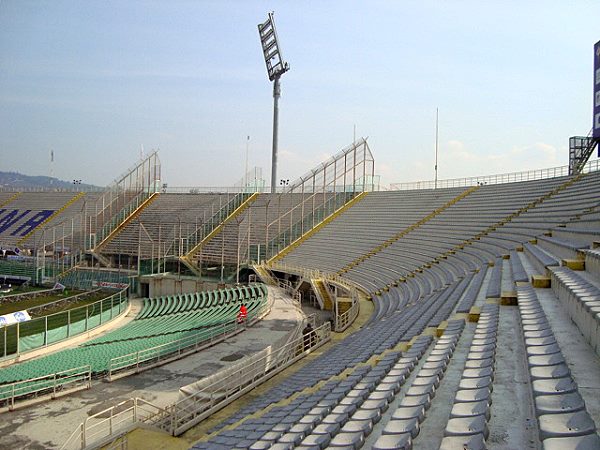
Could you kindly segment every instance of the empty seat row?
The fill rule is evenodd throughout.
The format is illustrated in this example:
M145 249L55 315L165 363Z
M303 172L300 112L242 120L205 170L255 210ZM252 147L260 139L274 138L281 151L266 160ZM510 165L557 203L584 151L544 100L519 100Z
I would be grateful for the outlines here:
M512 275L513 282L525 282L529 281L528 275L524 268L520 258L516 250L512 250L510 253L510 264Z
M554 267L551 271L551 285L554 292L567 311L570 317L577 326L587 341L596 352L600 356L600 288L589 282L576 272L564 266L562 267Z
M582 250L589 248L590 244L578 243L561 238L542 236L537 237L538 245L547 250L558 258L565 259L577 259Z
M577 384L574 380L535 291L531 285L518 285L517 290L521 326L526 352L526 357L539 432L539 438L545 450L572 449L591 449L600 447L600 439L597 434L594 421L587 411L584 400L579 393Z
M524 253L527 255L529 260L535 269L538 274L545 275L547 274L547 270L549 267L558 266L560 265L560 261L540 247L528 242L523 244Z
M473 279L460 302L457 308L457 313L468 313L475 303L476 300L480 291L487 272L488 266L486 265L481 268L476 274Z
M491 270L491 274L486 292L486 298L492 298L496 299L501 297L501 290L502 276L503 262L502 258L498 257L495 261L492 269Z
M490 417L491 396L493 387L496 347L499 315L499 306L495 304L484 304L482 308L475 332L467 356L465 365L444 434L440 449L447 450L465 447L474 450L487 448L484 443L489 433L487 423Z
M458 341L466 323L462 319L450 321L445 331L426 358L409 387L405 390L404 395L393 412L391 418L374 444L372 448L377 450L400 449L412 449L412 441L417 438L420 431L420 426L426 418L426 412L430 407L437 390L443 378Z

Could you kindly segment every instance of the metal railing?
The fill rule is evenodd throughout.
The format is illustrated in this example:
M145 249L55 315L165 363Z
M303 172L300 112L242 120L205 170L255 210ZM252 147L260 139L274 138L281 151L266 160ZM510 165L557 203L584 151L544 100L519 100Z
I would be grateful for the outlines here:
M149 419L167 411L155 405L140 398L132 398L90 416L72 433L65 443L61 446L61 450L76 449L97 448L111 441L117 436L135 428L141 423L145 423Z
M358 301L355 301L349 309L343 313L335 316L335 323L334 327L336 332L341 332L347 329L354 321L358 315L360 309L360 305Z
M26 310L32 317L48 309L64 305L78 301L80 299L84 299L89 296L96 294L101 291L101 288L98 288L91 291L85 292L64 298L40 305L32 307ZM62 289L56 288L49 291L57 290L58 291L62 291ZM47 290L42 292L48 292Z
M128 201L130 202L125 205L109 219L96 231L95 238L94 248L103 242L105 238L109 236L112 232L147 200L155 193L152 192L140 192ZM104 214L102 210L100 214ZM109 205L105 208L108 209Z
M442 188L465 187L490 184L498 184L532 181L560 177L569 175L569 165L557 167L526 171L483 176L470 177L442 180L438 180L437 183L437 188ZM399 183L391 183L389 190L410 190L433 189L436 187L436 182L433 180L421 181ZM600 160L596 159L588 162L584 167L582 172L594 172L600 170Z
M8 410L13 410L16 402L17 401L25 398L50 396L55 399L58 395L70 392L79 387L89 389L91 385L91 366L87 365L39 377L22 381L6 384L0 386L0 405L8 407Z
M41 295L47 295L55 291L63 290L56 288L52 288L50 289L44 289L33 291L24 292L7 295L0 294L0 298L3 303L14 302L27 298L33 298L37 297ZM33 310L35 307L28 310L29 311Z
M87 332L104 324L123 314L127 309L129 300L126 294L127 288L91 304L37 318L24 322L20 322L6 326L0 328L0 359L4 357L15 357L25 352L48 346L56 343Z
M0 186L0 192L102 192L107 189L104 187L81 184L74 184L71 186L56 187L44 186L21 186L17 187L13 186Z
M87 418L83 423L79 425L62 446L61 450L97 448L142 424L159 428L175 436L180 435L201 421L284 369L331 339L331 323L327 322L310 333L280 347L257 358L249 357L213 376L217 381L210 384L167 407L163 408L139 398L129 399Z
M198 229L186 237L183 241L184 246L183 253L184 255L191 252L206 238L220 226L221 226L226 219L250 198L251 194L245 193L238 193L228 200L224 205L220 205L219 209L210 217L202 223Z
M308 334L296 339L274 351L251 362L245 360L221 372L216 377L217 381L180 400L172 405L166 408L169 413L169 422L164 422L161 427L174 436L178 436L244 394L304 356L310 351L329 341L331 336L330 322L326 322L321 326Z
M304 216L292 223L274 237L268 241L264 247L264 255L260 255L262 259L269 259L273 257L306 234L311 231L325 220L340 210L349 202L357 196L358 192L338 192L331 195L324 203L311 207L307 206L308 211ZM298 209L297 213L301 212L304 208L304 203L311 204L314 200L311 196L300 204L283 214L277 219L267 226L275 225L283 219L292 217L294 209Z
M311 269L276 261L277 262L270 263L268 267L272 270L282 271L288 273L295 273L301 275L306 278L321 278L327 281L332 282L345 288L352 293L355 290L364 290L361 286L347 279L342 277L335 273L325 272L318 269Z
M338 285L349 292L352 299L352 306L345 312L335 316L334 323L334 328L337 333L344 330L357 318L359 311L359 296L358 291L362 289L360 286L334 273L323 272L317 269L310 269L279 262L274 262L269 265L270 270L276 270L288 273L293 273L298 274L305 278L314 279L321 279L327 282Z
M117 357L111 358L108 364L108 373L107 378L110 382L117 378L117 374L139 372L183 357L211 346L236 333L245 329L248 324L239 324L236 321L217 325L208 329L202 329L192 335L153 347ZM256 313L249 316L249 324L253 323L268 313L269 309L268 304L265 302Z

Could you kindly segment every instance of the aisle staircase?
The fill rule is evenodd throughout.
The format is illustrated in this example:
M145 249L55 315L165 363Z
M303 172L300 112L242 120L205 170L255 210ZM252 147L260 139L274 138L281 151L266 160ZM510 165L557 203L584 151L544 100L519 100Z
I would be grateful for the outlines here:
M253 266L253 267L257 275L259 276L263 283L276 286L278 284L276 278L272 274L268 267L263 264L257 264Z
M258 198L259 193L239 193L223 206L208 220L199 228L187 238L187 250L185 254L178 259L195 273L199 276L199 272L194 261L196 257L200 252L204 245L211 240L222 231L226 224L242 213L246 209Z
M17 192L14 194L4 202L0 203L0 208L2 208L17 199L21 194L21 192Z
M47 224L59 215L74 203L85 195L83 191L72 197L72 198L59 209L54 212L53 214L48 217L41 223L36 226L32 229L25 235L17 241L17 246L21 245L39 229L41 229Z
M333 311L334 307L334 302L335 300L333 295L330 291L324 279L318 278L312 278L310 281L313 289L315 293L321 309L329 311Z
M510 222L524 213L537 206L556 195L576 182L582 179L586 174L581 173L568 180L542 196L532 201L528 204L496 223L491 225L484 230L477 234L472 238L466 241L465 244L467 245L475 240L477 240L504 225ZM458 249L464 248L464 245L458 247Z
M90 253L106 267L110 267L111 263L110 259L101 254L102 248L106 246L113 239L133 220L161 194L154 192L143 198L145 194L135 199L127 205L108 222L102 228L100 232L96 236L96 238L100 237L100 242L91 249Z

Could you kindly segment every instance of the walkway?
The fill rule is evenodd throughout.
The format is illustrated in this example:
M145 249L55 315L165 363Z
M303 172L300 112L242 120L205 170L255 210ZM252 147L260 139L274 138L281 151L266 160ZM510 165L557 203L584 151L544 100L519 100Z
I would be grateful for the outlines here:
M132 397L140 397L159 406L165 406L176 401L180 387L212 374L250 354L260 351L274 343L286 341L298 333L302 328L303 313L283 291L269 287L269 296L272 306L270 313L261 321L246 331L208 349L178 361L129 377L111 383L99 381L95 382L91 389L65 396L56 400L50 400L0 415L0 449L10 449L23 448L38 450L60 447L79 424L89 416Z

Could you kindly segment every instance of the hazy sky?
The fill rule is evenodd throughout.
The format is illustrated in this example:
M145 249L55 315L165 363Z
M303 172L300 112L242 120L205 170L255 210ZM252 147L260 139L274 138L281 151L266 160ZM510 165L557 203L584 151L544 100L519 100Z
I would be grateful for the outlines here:
M282 77L280 109L280 178L296 178L352 141L354 123L360 136L367 136L383 183L433 179L436 106L440 109L439 179L550 167L568 164L568 136L587 134L591 127L593 44L600 39L600 1L586 1L452 1L56 1L0 0L0 170L14 170L33 175L49 174L49 150L55 153L54 176L105 186L139 158L140 150L160 149L164 181L173 186L231 185L243 177L247 134L250 138L250 166L261 166L269 180L272 128L272 85L268 82L256 26L274 9L282 51L292 70Z

